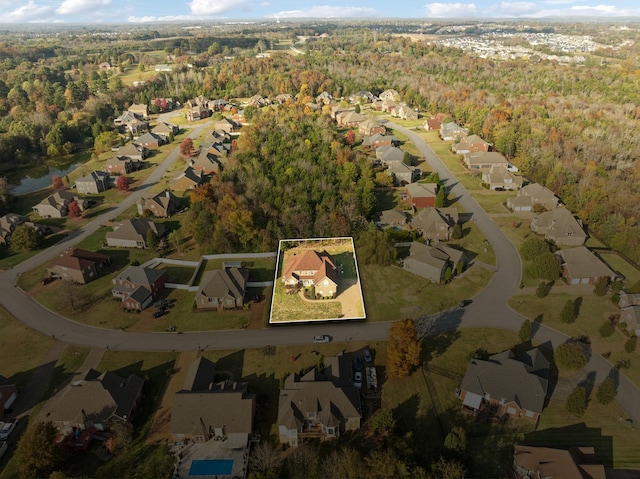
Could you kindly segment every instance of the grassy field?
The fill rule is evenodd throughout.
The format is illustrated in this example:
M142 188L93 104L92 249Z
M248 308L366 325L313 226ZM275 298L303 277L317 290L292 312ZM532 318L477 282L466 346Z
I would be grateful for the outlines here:
M280 281L276 281L271 316L271 323L326 319L333 319L338 318L342 313L341 302L331 300L325 301L321 300L307 301L303 300L298 294L288 294L285 290L284 284Z

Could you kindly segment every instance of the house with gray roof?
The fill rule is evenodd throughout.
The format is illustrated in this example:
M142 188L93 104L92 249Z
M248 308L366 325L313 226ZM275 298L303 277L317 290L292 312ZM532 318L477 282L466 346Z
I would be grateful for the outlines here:
M50 227L48 226L32 222L25 216L12 213L8 213L0 218L0 244L9 245L11 241L11 236L17 226L26 225L33 227L41 236L45 236L50 233Z
M383 164L388 165L394 162L402 162L405 157L405 152L399 148L392 146L385 146L383 147L376 148L376 158Z
M139 266L129 266L112 280L112 296L121 299L125 309L132 310L142 310L149 306L159 295L164 289L167 278L167 272L163 269L157 269Z
M146 241L149 231L153 231L157 238L164 236L165 232L165 228L163 224L154 222L148 218L141 217L124 220L115 226L113 230L106 233L106 242L108 246L113 247L136 248L146 249L147 246Z
M409 220L409 216L406 212L395 209L391 209L389 210L385 210L381 212L378 222L377 222L379 226L384 227L403 227L407 226Z
M457 208L453 207L444 207L442 208L428 207L419 211L411 221L411 224L414 229L420 231L423 237L430 241L450 241L452 228L458 223L459 217Z
M256 395L248 392L248 383L217 377L215 363L203 357L199 357L189 366L183 387L174 396L171 417L170 432L176 441L183 442L187 440L197 442L206 442L211 439L224 440L240 447L246 447L253 428L256 404Z
M77 192L81 194L98 194L110 188L112 183L109 173L102 171L92 171L90 174L77 179L75 182Z
M538 234L542 235L548 240L558 245L575 246L583 245L587 239L587 235L582 226L582 222L573 215L569 210L564 207L559 207L550 211L546 211L533 218L530 225L531 230Z
M398 186L400 185L404 185L418 181L422 175L422 169L407 165L401 161L395 161L388 164L387 173L393 177L394 184Z
M419 183L411 183L406 185L405 188L408 202L412 207L417 208L434 207L439 186L437 183L425 183L421 182Z
M63 388L46 402L39 414L39 420L50 421L64 434L69 434L75 429L81 430L94 428L100 431L108 430L114 422L130 422L139 405L144 381L141 377L132 374L125 378L110 371L101 372L91 369L79 380L73 381Z
M389 147L394 146L398 144L398 138L393 135L388 135L379 133L375 133L370 136L363 137L362 146L364 147L376 149L383 147Z
M117 155L127 157L133 160L141 161L149 156L149 151L146 147L137 145L133 143L128 143L127 145L120 147L117 151Z
M498 152L491 151L489 152L480 151L464 154L464 164L471 170L489 171L492 167L501 166L505 168L509 168L509 162L505 156Z
M621 311L619 321L621 323L625 323L627 331L632 335L640 336L640 305L632 305L622 308Z
M517 190L521 188L524 181L522 176L516 175L503 165L495 165L489 168L489 172L482 172L482 182L488 185L490 190Z
M511 350L506 351L491 356L486 360L474 359L470 361L458 392L458 396L462 401L464 407L476 411L480 410L484 405L490 405L498 408L500 414L507 414L518 417L524 417L537 421L544 407L548 388L549 362L538 348L534 348L517 357Z
M352 379L351 358L346 356L338 356L337 359L330 358L322 372L316 366L303 375L295 373L287 377L280 391L277 423L280 443L295 447L308 440L315 439L324 440L336 438L347 431L360 429L361 407L359 390L353 386Z
M561 264L562 272L562 276L569 285L588 284L595 284L602 278L607 278L612 282L619 276L590 250L584 246L579 246L560 250L555 253Z
M150 149L156 149L167 142L166 137L156 134L152 132L147 132L137 138L136 142L139 146Z
M551 190L537 183L530 183L519 190L516 197L510 198L507 201L507 207L514 211L533 211L536 205L546 210L552 210L558 206L559 200Z
M68 213L68 206L71 202L76 201L82 212L88 207L88 202L84 199L83 199L64 190L53 193L45 198L39 203L33 207L33 211L41 217L47 217L60 218L66 216Z
M199 186L203 183L202 170L194 168L193 166L188 166L170 182L170 187L172 191L184 191L191 190Z
M449 122L447 123L443 123L440 128L440 135L443 140L448 141L458 141L462 138L466 137L469 133L469 129L461 127L454 122Z
M457 265L464 262L464 251L458 250L443 244L432 246L422 243L416 242L412 242L410 247L409 256L403 259L403 269L407 271L422 277L434 283L439 283L445 279L447 268L449 268L452 274L456 271Z
M243 307L248 277L248 270L245 268L229 267L224 269L205 271L202 277L201 285L195 297L196 308L200 310L213 309L233 309Z
M169 123L159 122L155 127L151 129L151 133L163 137L168 142L169 137L177 135L179 132L179 127L175 125Z

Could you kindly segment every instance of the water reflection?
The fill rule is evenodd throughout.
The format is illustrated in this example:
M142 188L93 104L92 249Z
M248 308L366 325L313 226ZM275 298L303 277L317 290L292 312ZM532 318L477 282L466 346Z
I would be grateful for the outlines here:
M64 178L68 174L78 167L86 162L90 158L90 154L86 152L81 152L76 154L63 157L54 161L50 161L36 165L31 165L27 168L22 169L7 174L7 180L12 186L11 190L12 194L20 194L29 193L46 187L51 185L53 176L58 175Z

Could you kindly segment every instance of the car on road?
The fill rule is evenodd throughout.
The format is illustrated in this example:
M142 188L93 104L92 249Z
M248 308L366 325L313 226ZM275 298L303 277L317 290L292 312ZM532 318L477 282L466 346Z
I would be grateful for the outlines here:
M315 337L314 335L313 342L316 344L328 343L332 340L331 336L327 335L316 335Z
M369 350L367 349L365 349L363 353L363 356L366 363L368 364L372 363L372 356Z
M360 389L362 386L362 372L359 372L359 371L355 373L354 377L354 381L353 386L356 388Z
M356 356L354 362L354 367L356 371L362 371L363 367L362 358L361 360L360 356Z
M463 308L469 305L474 301L470 299L463 299L457 306Z
M0 440L5 441L7 440L15 428L18 422L18 418L13 421L9 422L0 422Z

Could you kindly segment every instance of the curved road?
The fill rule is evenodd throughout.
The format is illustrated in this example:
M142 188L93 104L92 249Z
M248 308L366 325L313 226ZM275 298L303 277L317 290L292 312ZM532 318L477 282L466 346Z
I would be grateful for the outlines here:
M179 147L175 148L142 184L114 209L100 216L53 246L0 275L0 303L16 318L33 329L66 342L93 348L141 351L183 351L199 349L236 349L260 347L267 345L285 345L308 344L312 336L319 334L330 334L338 341L365 341L386 339L390 322L356 322L281 326L260 330L233 330L187 333L136 333L95 328L63 318L41 306L14 286L18 274L32 270L97 230L103 224L128 208L152 185L160 179L178 157ZM465 210L473 215L473 219L495 250L498 266L492 280L468 308L451 310L419 320L424 332L438 332L460 327L499 327L517 331L525 318L510 309L507 302L521 282L521 262L516 249L480 206L457 180L422 139L412 131L392 123L386 124L405 134L416 146L447 186L450 198L455 197ZM640 390L620 374L617 400L629 416L640 424ZM592 354L584 371L598 384L611 373L612 366L600 356ZM541 343L549 342L555 347L567 340L568 336L536 323L534 330L534 339ZM194 129L188 136L196 137L207 123Z

